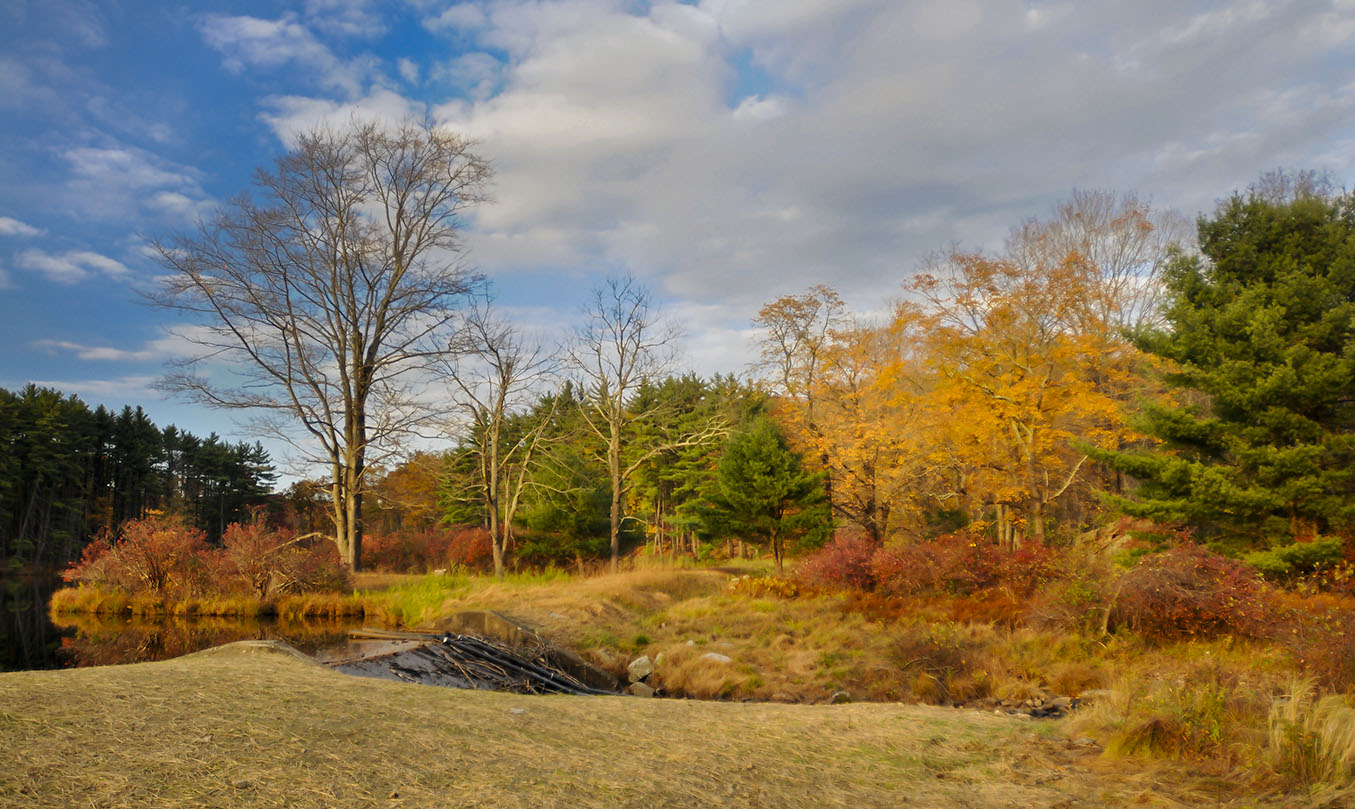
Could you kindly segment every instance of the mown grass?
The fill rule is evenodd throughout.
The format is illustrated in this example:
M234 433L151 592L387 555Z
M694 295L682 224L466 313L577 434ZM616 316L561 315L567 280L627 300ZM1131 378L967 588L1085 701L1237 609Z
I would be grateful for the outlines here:
M442 689L348 677L257 644L233 645L161 663L0 676L0 806L323 807L423 806L599 808L625 806L688 807L970 807L1199 805L1203 796L1169 774L1152 781L1096 769L1084 748L1068 745L1049 725L972 712L902 705L795 706L614 698L534 697Z

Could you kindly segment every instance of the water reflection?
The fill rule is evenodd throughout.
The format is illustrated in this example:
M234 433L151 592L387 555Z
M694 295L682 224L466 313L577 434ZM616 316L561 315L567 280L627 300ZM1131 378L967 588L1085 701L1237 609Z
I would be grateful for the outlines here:
M229 618L177 618L143 619L93 615L67 615L56 617L57 624L66 636L61 639L62 650L69 658L69 665L84 666L109 665L164 660L237 640L282 640L308 654L345 642L349 630L364 625L361 620L320 620L309 622L249 620Z
M39 572L0 575L0 671L59 668L71 664L63 647L62 633L47 617L47 602L60 581L56 572Z

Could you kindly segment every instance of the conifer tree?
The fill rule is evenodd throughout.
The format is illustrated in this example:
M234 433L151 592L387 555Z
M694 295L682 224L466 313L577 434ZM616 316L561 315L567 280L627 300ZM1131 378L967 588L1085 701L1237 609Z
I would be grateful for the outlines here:
M1152 452L1100 452L1095 455L1142 482L1134 498L1120 503L1129 514L1193 526L1205 537L1235 546L1275 544L1353 526L1355 517L1355 303L1355 199L1323 195L1301 187L1284 199L1257 189L1224 202L1213 217L1199 220L1200 255L1178 254L1167 271L1165 325L1138 336L1142 349L1172 361L1168 379L1181 406L1148 406L1142 427L1162 444Z
M749 542L768 546L772 552L778 575L783 575L785 551L788 540L824 540L832 527L822 477L805 472L799 455L792 451L778 428L764 417L759 417L730 441L717 467L718 493L713 499L715 507L709 523L714 532L737 536Z

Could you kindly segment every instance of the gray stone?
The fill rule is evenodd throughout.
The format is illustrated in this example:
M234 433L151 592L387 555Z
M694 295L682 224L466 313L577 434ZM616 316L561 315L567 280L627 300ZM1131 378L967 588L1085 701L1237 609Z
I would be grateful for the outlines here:
M728 663L733 662L731 658L722 654L714 652L709 652L702 655L700 659L721 663Z
M661 652L656 655L654 662L654 667L657 668L663 665L665 658L665 654Z
M833 693L830 699L830 704L846 704L852 702L852 698L849 692L844 690L840 690Z
M653 697L655 694L655 689L642 682L634 682L629 687L629 692L633 695L639 697Z
M630 681L633 683L642 681L652 673L654 669L654 665L649 657L646 655L631 661L627 668Z
M525 709L521 708L511 708L507 711L513 715L522 715L526 713Z

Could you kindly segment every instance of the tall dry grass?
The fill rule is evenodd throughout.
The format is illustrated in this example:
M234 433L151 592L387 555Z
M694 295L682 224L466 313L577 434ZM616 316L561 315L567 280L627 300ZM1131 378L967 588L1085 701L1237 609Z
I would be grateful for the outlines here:
M1268 752L1270 764L1286 786L1304 790L1315 805L1328 805L1355 798L1355 706L1348 695L1319 695L1309 679L1294 682L1287 694L1275 700L1269 716Z

